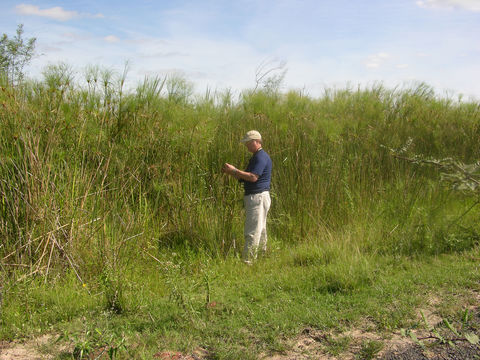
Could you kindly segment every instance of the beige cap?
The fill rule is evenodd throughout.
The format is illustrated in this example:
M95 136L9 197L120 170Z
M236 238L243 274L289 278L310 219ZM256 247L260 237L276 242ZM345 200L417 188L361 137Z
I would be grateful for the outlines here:
M248 131L245 136L241 141L241 142L245 143L251 140L260 140L262 139L261 135L258 131L254 130L250 130L252 131Z

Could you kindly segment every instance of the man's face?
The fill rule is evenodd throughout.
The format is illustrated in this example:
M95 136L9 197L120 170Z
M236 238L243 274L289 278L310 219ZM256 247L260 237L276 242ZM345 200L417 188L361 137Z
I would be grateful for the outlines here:
M249 152L254 153L258 148L258 141L256 140L251 140L245 143L245 144Z

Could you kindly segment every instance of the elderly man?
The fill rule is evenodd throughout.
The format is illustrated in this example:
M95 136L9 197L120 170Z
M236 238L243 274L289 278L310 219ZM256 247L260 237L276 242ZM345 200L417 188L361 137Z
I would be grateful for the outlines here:
M266 221L271 202L270 194L269 194L271 178L272 162L269 156L262 148L262 137L258 131L252 130L246 133L245 137L241 140L246 146L249 152L253 154L245 171L238 170L235 166L225 163L222 169L223 172L234 177L243 183L245 192L244 199L244 203L246 214L244 233L245 241L244 250L242 255L244 262L249 263L256 258L259 247L264 252L266 251L267 241Z

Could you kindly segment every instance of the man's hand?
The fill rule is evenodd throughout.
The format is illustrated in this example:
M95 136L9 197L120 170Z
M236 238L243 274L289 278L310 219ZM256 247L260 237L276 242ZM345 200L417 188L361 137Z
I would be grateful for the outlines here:
M222 172L233 176L236 171L237 171L236 167L230 164L226 163L225 163L222 168Z
M225 163L222 168L222 172L223 172L236 178L245 181L251 182L255 182L257 181L259 176L255 174L250 172L246 172L238 170L235 166L231 165L232 164Z

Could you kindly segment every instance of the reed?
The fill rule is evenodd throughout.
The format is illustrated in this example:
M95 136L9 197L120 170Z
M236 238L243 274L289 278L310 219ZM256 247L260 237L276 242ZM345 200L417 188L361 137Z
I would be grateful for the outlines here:
M132 261L147 244L156 243L157 251L174 247L209 251L214 256L236 255L241 245L241 190L238 184L222 176L219 170L223 162L228 161L242 166L249 157L237 140L246 129L255 128L261 132L274 163L272 193L274 201L270 227L272 236L281 242L291 244L318 239L326 231L335 231L350 226L370 228L373 220L377 234L367 247L372 251L415 253L445 251L445 246L424 243L432 241L437 244L452 234L435 233L451 207L462 198L449 198L445 190L433 185L436 175L433 171L417 168L393 158L384 147L401 147L411 137L413 152L438 157L455 156L467 162L478 158L478 104L438 98L428 86L421 84L411 89L391 90L378 86L367 89L327 90L322 98L311 98L295 92L246 91L234 102L230 93L210 93L194 98L187 80L181 78L147 79L131 93L123 91L124 76L96 68L88 69L84 83L74 83L72 73L66 65L48 67L41 82L28 82L15 87L3 82L1 89L1 159L0 163L2 203L0 234L5 240L0 250L3 262L26 266L30 272L49 273L51 268L70 267L87 277L93 264L103 263L109 252L125 239L140 234L127 248ZM388 240L395 232L402 239ZM407 238L409 246L398 246ZM438 204L447 204L442 213Z

